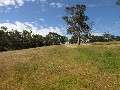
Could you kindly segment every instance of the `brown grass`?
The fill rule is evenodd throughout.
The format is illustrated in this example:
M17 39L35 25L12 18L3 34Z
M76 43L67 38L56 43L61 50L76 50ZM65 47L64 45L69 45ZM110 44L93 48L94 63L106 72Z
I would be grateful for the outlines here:
M119 90L120 88L120 80L119 76L120 74L119 70L115 67L112 67L106 64L104 61L107 58L111 60L112 56L111 58L105 56L110 54L106 54L107 50L109 50L109 46L107 45L101 46L88 44L90 45L81 45L80 47L77 45L70 45L52 46L36 48L29 49L23 50L12 51L4 52L0 53L0 90L71 90ZM112 49L110 50L114 56L114 53L116 56L116 62L119 58L119 54L120 47L118 46L110 45ZM102 57L99 55L103 55ZM99 60L98 58L100 58L100 62ZM115 54L116 52L118 55Z

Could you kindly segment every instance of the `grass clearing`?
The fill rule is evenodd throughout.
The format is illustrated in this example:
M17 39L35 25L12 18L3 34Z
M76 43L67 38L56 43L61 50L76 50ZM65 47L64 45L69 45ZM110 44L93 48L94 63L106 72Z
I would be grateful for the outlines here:
M0 90L71 90L119 90L120 88L120 44L100 45L91 45L93 44L86 45L82 45L81 43L81 46L73 45L68 45L52 46L36 48L21 50L4 52L0 53Z

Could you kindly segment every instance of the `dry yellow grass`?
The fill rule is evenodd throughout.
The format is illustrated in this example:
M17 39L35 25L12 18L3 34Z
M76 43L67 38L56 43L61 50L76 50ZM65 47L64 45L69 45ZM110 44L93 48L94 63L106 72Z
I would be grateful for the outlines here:
M74 45L70 45L52 46L36 48L21 50L14 51L2 52L0 54L0 90L71 90L120 90L120 70L119 72L120 66L120 46L118 45L101 45L103 46L90 44L88 45L80 45L82 46Z

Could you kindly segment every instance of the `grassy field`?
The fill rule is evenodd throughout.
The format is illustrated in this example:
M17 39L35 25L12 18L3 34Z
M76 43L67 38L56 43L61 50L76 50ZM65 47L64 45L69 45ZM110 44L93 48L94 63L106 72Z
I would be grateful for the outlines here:
M91 44L84 44L80 46L76 45L69 45L51 46L36 48L22 50L3 52L0 53L0 90L120 90L120 44L118 43L95 43Z

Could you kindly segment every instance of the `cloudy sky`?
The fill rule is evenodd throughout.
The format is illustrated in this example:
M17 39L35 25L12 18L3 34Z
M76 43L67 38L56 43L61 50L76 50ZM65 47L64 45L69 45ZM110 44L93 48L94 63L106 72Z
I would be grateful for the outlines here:
M94 21L94 26L91 32L92 33L96 35L99 35L105 32L109 32L114 35L120 35L120 17L119 19L120 13L120 6L115 5L115 1L117 0L0 0L0 26L6 26L10 29L8 30L15 29L16 29L20 31L23 29L29 30L33 30L31 31L36 34L40 34L44 36L50 32L55 32L62 35L66 35L66 30L68 26L66 25L65 21L62 20L62 16L66 15L65 11L65 7L69 6L73 6L77 4L84 4L88 7L87 8L85 12L86 15L89 16L89 21L87 22L91 22ZM68 34L67 36L69 36Z

